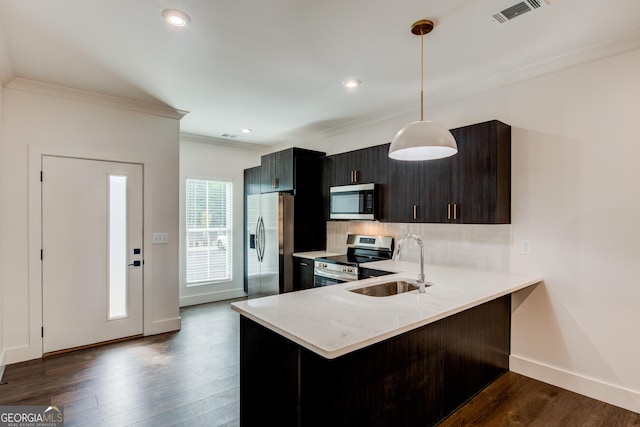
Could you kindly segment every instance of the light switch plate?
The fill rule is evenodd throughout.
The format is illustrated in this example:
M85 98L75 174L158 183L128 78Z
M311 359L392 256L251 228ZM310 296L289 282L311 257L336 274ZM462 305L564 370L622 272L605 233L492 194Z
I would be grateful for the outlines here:
M169 236L168 233L153 233L153 244L168 244L169 240Z

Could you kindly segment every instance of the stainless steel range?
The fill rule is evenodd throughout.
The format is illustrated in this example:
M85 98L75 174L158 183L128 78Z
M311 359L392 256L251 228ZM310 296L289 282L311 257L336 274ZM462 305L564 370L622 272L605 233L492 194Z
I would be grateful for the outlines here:
M361 265L368 262L391 259L393 254L394 244L394 238L387 236L376 236L349 234L347 236L347 254L314 259L314 287L332 285L362 279L361 270Z

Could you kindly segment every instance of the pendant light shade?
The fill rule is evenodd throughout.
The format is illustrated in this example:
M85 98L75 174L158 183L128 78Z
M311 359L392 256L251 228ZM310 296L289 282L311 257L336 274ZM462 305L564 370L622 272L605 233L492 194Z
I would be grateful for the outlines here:
M413 24L411 30L413 34L421 36L421 77L420 110L420 120L411 123L402 128L394 137L389 148L389 157L396 160L413 161L438 159L452 156L458 152L456 141L448 129L438 123L423 120L424 112L424 35L432 31L434 24L431 20L420 20Z
M457 153L457 145L453 136L449 130L443 126L435 122L422 120L413 122L407 125L398 132L393 139L389 151L389 157L397 160L412 161L438 159L451 156Z

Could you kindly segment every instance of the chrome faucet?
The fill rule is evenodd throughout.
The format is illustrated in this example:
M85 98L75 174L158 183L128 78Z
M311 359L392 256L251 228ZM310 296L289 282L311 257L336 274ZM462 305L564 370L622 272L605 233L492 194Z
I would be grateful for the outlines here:
M420 270L416 284L417 283L419 287L419 293L425 293L425 286L424 263L424 248L422 240L419 236L410 233L405 235L401 236L398 241L391 259L396 259L400 252L402 243L405 239L410 238L415 240L419 246L420 250L420 261L419 266Z

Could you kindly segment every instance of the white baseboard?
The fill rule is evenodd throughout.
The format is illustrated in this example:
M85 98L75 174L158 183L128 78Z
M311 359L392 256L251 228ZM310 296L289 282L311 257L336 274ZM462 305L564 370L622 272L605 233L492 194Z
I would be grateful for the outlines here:
M3 366L26 361L34 359L41 357L42 356L33 356L30 346L23 345L25 346L21 346L5 349L3 357L4 357L4 361Z
M169 332L177 331L181 329L181 318L179 315L178 317L153 321L149 327L145 327L144 334L146 336L159 334Z
M640 413L640 392L591 378L531 360L517 356L510 355L510 370L516 373L584 395L634 412Z
M219 301L244 297L247 296L243 289L235 289L191 296L180 297L179 302L180 307L195 305Z

